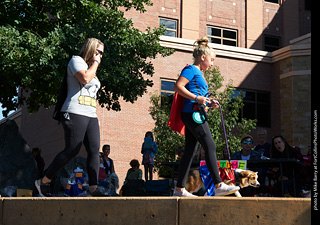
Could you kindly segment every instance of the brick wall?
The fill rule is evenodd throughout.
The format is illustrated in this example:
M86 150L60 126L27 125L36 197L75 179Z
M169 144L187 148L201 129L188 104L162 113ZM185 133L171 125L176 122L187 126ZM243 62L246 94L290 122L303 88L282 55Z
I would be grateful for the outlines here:
M246 11L245 1L241 0L230 1L210 0L200 1L200 29L199 34L200 32L200 37L207 35L207 25L229 28L234 29L238 31L238 47L246 47L245 45L246 39L245 41L246 35L245 31L246 23L245 19L246 15L245 9Z

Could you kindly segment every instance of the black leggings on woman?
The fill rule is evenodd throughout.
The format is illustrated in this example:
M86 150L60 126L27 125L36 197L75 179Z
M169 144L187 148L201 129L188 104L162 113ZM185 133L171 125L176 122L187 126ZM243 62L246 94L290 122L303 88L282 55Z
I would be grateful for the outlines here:
M87 170L89 181L89 185L97 185L99 164L100 164L99 156L100 140L99 126L98 119L70 113L61 113L61 122L63 126L65 134L65 146L64 150L59 153L55 158L48 168L46 174L45 174L47 178L52 179L54 175L74 157L78 154L83 143L86 149L87 153Z
M207 122L200 124L194 122L192 117L192 113L181 113L181 118L185 126L185 150L179 166L178 176L177 187L184 188L192 162L197 150L195 147L198 141L204 149L205 153L205 159L207 166L212 178L214 184L218 184L222 181L219 175L219 169L217 164L216 153L216 146L213 139Z

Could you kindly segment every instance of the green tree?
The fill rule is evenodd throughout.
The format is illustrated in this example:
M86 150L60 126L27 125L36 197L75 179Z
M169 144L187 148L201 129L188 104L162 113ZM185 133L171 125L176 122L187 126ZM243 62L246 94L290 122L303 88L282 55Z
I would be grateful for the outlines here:
M136 10L142 13L146 11L145 6L152 5L151 0L90 0L2 0L0 5L0 102L5 109L3 113L5 117L10 110L16 109L22 103L26 103L30 112L37 112L40 106L48 108L56 103L58 92L68 60L72 55L76 55L87 37L95 37L101 40L105 45L105 53L98 74L102 87L98 94L98 100L101 106L114 110L121 110L119 98L132 103L145 93L148 86L154 85L150 78L154 73L154 68L151 60L159 55L163 57L171 54L173 51L160 46L160 35L166 31L163 27L153 29L149 27L143 32L133 27L133 20L124 18L124 11L131 10ZM17 87L21 87L28 94L18 95Z
M205 77L209 85L209 91L213 93L212 98L218 100L222 110L228 143L229 150L231 151L231 154L237 151L241 150L241 146L240 141L241 135L245 133L250 133L250 131L256 127L256 120L253 120L244 118L240 118L240 111L244 105L243 103L242 92L235 92L235 88L232 84L232 80L231 79L221 92L223 85L222 83L224 80L222 76L218 67L214 66L205 72ZM211 132L217 148L217 158L223 158L223 152L226 148L226 146L221 118L220 108L211 108L208 113L208 121Z
M155 126L153 132L158 148L158 152L156 155L155 166L158 170L159 176L170 176L171 172L169 168L160 166L162 162L170 162L175 161L175 153L178 147L184 146L184 136L179 134L176 132L171 130L171 128L167 126L170 114L172 99L173 101L173 96L169 96L165 95L161 96L157 95L153 95L151 98L151 105L149 112L155 122Z
M241 150L240 138L243 133L249 133L256 125L256 120L240 118L240 111L243 106L243 99L241 93L235 91L235 89L232 85L232 81L230 80L223 90L223 78L217 65L205 72L205 77L209 85L209 91L213 93L212 98L219 101L223 114L224 120L228 141L228 145L231 153ZM167 125L171 108L172 96L163 96L153 95L151 98L150 114L155 121L154 135L158 145L158 153L156 156L155 165L158 170L160 175L170 175L168 168L161 166L161 162L175 161L175 152L177 148L184 145L184 137L176 132L171 130ZM212 135L217 147L217 155L218 159L223 158L223 152L226 148L220 112L220 108L210 108L208 114L208 121Z

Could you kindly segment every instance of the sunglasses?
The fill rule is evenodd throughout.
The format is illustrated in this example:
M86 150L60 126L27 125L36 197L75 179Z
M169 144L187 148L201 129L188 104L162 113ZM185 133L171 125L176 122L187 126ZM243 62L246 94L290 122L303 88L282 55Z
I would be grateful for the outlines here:
M242 143L245 144L249 144L247 143L252 144L253 144L253 141L251 140L243 140Z
M104 52L100 50L96 49L101 56L103 56Z

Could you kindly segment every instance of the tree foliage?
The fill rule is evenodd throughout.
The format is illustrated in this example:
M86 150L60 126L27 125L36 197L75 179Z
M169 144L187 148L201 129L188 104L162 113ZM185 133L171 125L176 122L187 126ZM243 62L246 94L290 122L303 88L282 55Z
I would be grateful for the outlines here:
M152 5L151 0L90 0L25 0L21 1L11 0L2 0L0 4L0 101L5 109L4 116L11 110L15 109L22 103L26 103L30 112L36 112L41 105L47 108L56 103L58 92L68 60L73 55L77 55L86 38L93 37L100 39L105 44L105 53L97 74L103 88L98 92L98 100L101 106L108 109L117 110L121 109L119 101L120 97L127 102L134 102L138 97L143 95L148 87L154 85L150 78L154 72L152 61L157 55L166 56L172 53L172 50L159 46L160 35L166 32L163 27L153 29L149 27L143 32L133 27L133 20L124 18L124 11L130 10L136 10L142 13L146 11L145 6ZM17 88L18 86L29 93L18 96Z
M184 145L184 137L176 132L171 130L171 128L167 126L170 114L172 99L172 95L171 97L165 96L153 95L151 98L151 105L149 112L155 122L155 126L153 132L156 142L157 142L158 152L156 155L155 163L155 167L159 169L159 175L170 175L171 173L169 168L160 166L162 162L170 162L175 161L175 155L176 149Z
M224 80L217 66L214 66L205 72L205 77L209 85L209 90L213 93L212 98L219 101L222 110L224 121L226 133L228 141L228 146L231 154L237 151L241 151L241 146L240 139L242 134L246 133L250 133L250 131L256 127L256 120L248 119L244 118L240 118L240 112L244 105L243 102L242 92L235 92L235 88L232 84L232 80L231 79L225 87L223 91L220 91L223 86L222 82ZM209 127L217 148L217 154L218 158L226 158L223 156L223 152L226 148L226 145L222 123L220 109L218 108L212 109L209 110L208 114L209 120L208 118Z
M205 72L205 77L209 85L209 91L213 92L212 98L219 101L222 109L224 120L228 141L228 145L231 153L241 150L240 138L243 133L249 133L256 125L256 120L240 118L240 111L243 106L243 99L241 94L236 95L234 91L235 89L232 85L231 79L225 87L223 87L223 77L220 72L218 66L214 66ZM156 139L158 147L158 153L156 156L155 164L159 171L159 175L168 175L170 174L167 168L161 166L161 162L175 161L175 152L178 147L184 146L184 137L176 132L171 130L167 125L169 118L172 100L172 96L162 96L154 95L151 99L150 113L155 122L154 135ZM208 121L211 132L217 148L217 158L220 159L225 158L223 154L226 147L220 112L219 108L210 108L208 114Z

